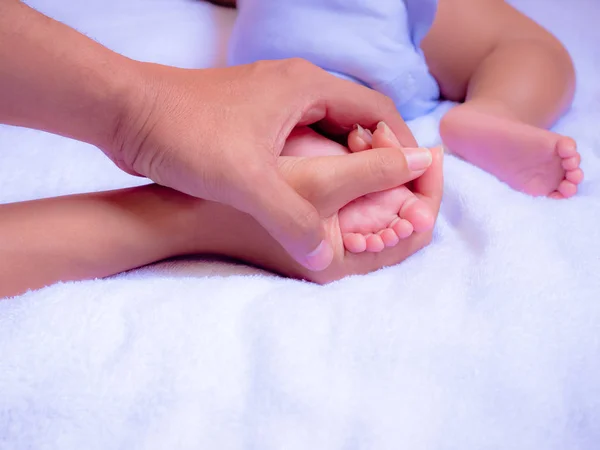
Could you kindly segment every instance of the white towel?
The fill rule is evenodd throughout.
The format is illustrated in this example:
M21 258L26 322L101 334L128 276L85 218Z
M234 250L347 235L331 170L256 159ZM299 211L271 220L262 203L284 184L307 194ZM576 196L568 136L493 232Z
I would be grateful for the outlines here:
M520 0L518 5L555 32L567 44L575 59L580 83L574 107L556 129L574 136L579 142L586 179L577 198L566 201L532 199L510 190L491 176L451 156L446 159L445 197L433 244L401 265L322 287L271 276L252 269L188 259L135 271L107 280L61 284L0 303L0 449L295 449L545 449L598 449L600 445L600 95L600 4L595 0L574 0L567 6L558 0ZM228 31L235 13L189 0L91 0L86 2L35 0L30 3L129 56L188 67L222 64ZM37 132L0 127L0 202L132 185L141 182L118 172L100 152L86 145ZM438 112L411 124L422 144L435 143Z

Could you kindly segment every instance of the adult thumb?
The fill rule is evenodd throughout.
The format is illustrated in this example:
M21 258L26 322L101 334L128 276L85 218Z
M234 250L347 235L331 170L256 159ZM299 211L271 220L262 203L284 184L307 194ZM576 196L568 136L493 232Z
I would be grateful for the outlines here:
M300 157L279 157L280 171L295 190L317 208L322 217L327 217L337 212L348 203L362 196L403 185L423 175L431 164L432 152L426 148L397 149L393 148L379 148L345 155L304 158ZM417 163L409 163L410 158L417 158Z
M261 177L261 189L253 189L246 198L242 209L252 215L287 252L299 263L311 271L320 271L326 269L334 259L332 243L327 241L322 217L314 206L291 187L284 179L274 166L269 170L264 172Z

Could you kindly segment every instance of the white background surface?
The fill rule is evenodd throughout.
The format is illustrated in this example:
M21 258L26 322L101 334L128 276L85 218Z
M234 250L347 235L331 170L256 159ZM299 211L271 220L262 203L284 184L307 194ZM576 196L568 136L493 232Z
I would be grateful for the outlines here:
M556 129L578 138L587 179L576 199L562 202L526 198L479 170L451 157L447 158L445 197L433 245L398 266L324 287L268 276L202 277L207 274L259 273L253 269L220 265L199 260L170 263L105 280L58 285L0 303L0 449L163 449L167 448L272 449L600 449L600 130L600 5L595 1L523 0L517 3L564 40L575 57L580 83L574 108ZM31 4L128 56L186 67L221 65L234 13L190 0L105 0L101 1L35 0ZM87 145L33 131L0 126L0 202L127 186L141 182L119 172L99 151ZM435 114L411 124L423 144L437 141Z

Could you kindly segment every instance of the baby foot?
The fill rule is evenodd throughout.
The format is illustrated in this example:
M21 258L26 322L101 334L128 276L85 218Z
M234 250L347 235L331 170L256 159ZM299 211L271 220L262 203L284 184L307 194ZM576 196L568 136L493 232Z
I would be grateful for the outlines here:
M431 208L404 185L396 188L370 194L353 201L339 211L339 224L345 248L352 253L368 252L379 252L388 247L393 247L402 239L409 237L414 231L421 232L430 231L435 221L435 215ZM349 150L338 144L321 136L309 128L297 128L290 136L282 154L286 156L321 156L347 154ZM372 148L399 147L388 127L382 124L373 134L361 128L354 130L349 137L349 146L352 151L361 151ZM428 158L431 154L421 152ZM426 161L426 166L431 161Z
M579 168L580 156L572 139L547 130L542 129L513 120L476 111L470 105L466 104L455 108L447 113L440 125L440 133L443 141L450 151L493 175L513 188L533 196L547 196L558 199L573 197L577 191L577 185L583 181L583 171Z

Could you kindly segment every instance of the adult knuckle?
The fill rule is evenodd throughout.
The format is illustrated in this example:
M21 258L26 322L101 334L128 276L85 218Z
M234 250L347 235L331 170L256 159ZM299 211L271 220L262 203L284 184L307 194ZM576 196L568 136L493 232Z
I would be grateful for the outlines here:
M237 173L242 174L246 177L245 178L252 182L256 182L261 179L264 175L266 170L267 163L261 160L257 161L253 159L246 159L243 164L238 167Z
M223 158L225 169L221 171L224 180L230 187L239 191L239 193L245 197L250 196L255 192L260 185L260 178L262 173L264 173L264 166L262 171L259 164L249 158L240 157L232 160L230 154Z
M312 63L305 59L303 58L295 57L290 59L290 66L295 69L300 71L313 70L315 67Z
M280 61L279 68L280 74L288 78L298 78L306 76L307 72L312 71L315 67L312 63L302 58L295 57Z
M377 93L377 97L376 101L377 107L382 119L391 115L398 113L395 103L391 98L385 95Z
M388 114L397 113L397 109L395 103L390 97L384 96L383 101L383 108L385 113Z

